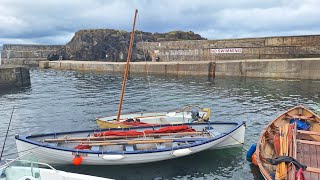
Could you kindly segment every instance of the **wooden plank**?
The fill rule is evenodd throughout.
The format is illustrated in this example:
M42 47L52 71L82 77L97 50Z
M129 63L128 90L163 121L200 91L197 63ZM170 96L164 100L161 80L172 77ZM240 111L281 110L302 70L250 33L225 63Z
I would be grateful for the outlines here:
M157 140L141 140L124 142L111 142L95 143L83 143L82 145L96 146L100 146L117 145L126 145L143 144L147 144L158 143L162 143L173 142L173 140L171 139L161 139Z
M122 139L131 138L148 137L153 137L170 136L185 136L194 135L209 134L206 132L185 132L181 133L165 133L151 134L147 134L139 136L111 136L93 137L87 137L73 138L69 137L52 139L44 139L43 142L59 142L72 141L76 141L87 140L87 141L91 140L95 140L116 139Z
M297 140L298 143L306 144L320 146L320 142L314 141L301 140Z
M317 161L317 165L316 168L320 168L320 146L316 146L316 150L317 158L316 157ZM318 179L320 179L320 171L318 174Z
M293 155L294 159L297 159L297 130L296 123L294 123L293 136Z
M284 117L288 119L294 118L295 119L307 120L316 121L316 119L312 116L306 116L292 115L289 115L287 116Z
M311 167L307 167L306 171L320 174L320 168Z
M310 166L311 162L310 147L310 145L308 144L304 144L302 145L303 149L303 161L302 161L305 165ZM312 173L308 172L303 173L307 176L306 178L310 177L309 178L310 180L311 174Z
M163 138L159 139L130 139L112 140L104 140L96 141L98 140L82 141L65 141L65 143L81 143L85 144L100 143L108 142L111 143L115 143L128 142L136 140L143 141L161 140L171 140L177 142L196 142L208 140L208 138Z
M312 167L317 167L317 161L316 146L314 145L309 145L310 149L309 153L311 157L310 166L310 167L314 168ZM314 177L316 176L318 180L318 174L312 173L313 178Z
M315 135L320 136L320 132L310 131L298 130L297 132L302 134Z

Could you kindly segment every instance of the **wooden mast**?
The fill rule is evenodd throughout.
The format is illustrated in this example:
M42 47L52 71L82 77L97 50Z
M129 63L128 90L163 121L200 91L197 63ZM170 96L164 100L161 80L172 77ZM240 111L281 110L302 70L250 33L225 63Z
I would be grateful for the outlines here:
M134 20L131 34L130 43L128 51L127 61L125 70L124 77L123 81L121 94L120 99L120 101L118 109L117 117L117 121L119 121L121 112L123 99L124 95L124 92L126 84L127 76L129 68L129 65L131 57L132 48L134 37L134 32L135 28L136 18L138 11L136 8L135 13Z

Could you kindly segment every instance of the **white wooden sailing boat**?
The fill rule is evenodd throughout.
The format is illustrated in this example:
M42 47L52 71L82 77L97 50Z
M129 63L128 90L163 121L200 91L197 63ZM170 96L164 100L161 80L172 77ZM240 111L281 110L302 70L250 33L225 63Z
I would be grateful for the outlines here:
M194 123L175 125L163 125L144 127L106 129L97 131L92 130L34 135L26 136L16 135L16 141L18 152L30 151L37 156L40 161L52 164L72 164L75 158L81 157L81 164L98 165L114 165L131 164L152 162L170 159L184 156L210 149L216 149L237 146L241 146L244 142L245 126L245 122L237 123L229 123L208 122L204 123Z
M95 119L100 128L119 128L117 127L126 128L136 126L145 126L159 124L178 124L185 123L200 122L204 122L209 121L211 111L210 108L203 108L196 106L190 105L178 110L167 112L142 113L136 113L124 114L120 115L119 121L116 120L117 116L102 117Z
M110 180L110 179L81 174L73 173L57 170L48 164L44 163L38 162L35 157L33 157L31 153L27 153L15 159L9 161L5 164L0 167L0 180L56 180ZM41 168L38 166L43 166L47 168Z

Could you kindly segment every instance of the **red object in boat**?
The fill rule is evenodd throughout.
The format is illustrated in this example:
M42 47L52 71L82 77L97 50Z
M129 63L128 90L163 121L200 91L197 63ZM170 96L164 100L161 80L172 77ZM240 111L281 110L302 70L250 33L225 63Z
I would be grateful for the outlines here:
M275 134L273 138L274 148L275 152L278 157L280 153L280 136L281 135L277 134L276 135Z
M144 130L145 134L161 133L170 133L185 132L195 132L195 130L191 128L190 127L185 125L180 125L182 126L170 126L162 128L161 128L158 130Z
M107 131L98 133L94 133L95 138L96 137L107 136L137 136L144 135L144 133L142 132L132 131L133 130L129 131Z
M111 136L142 136L145 134L165 133L170 133L187 132L195 132L195 130L185 125L181 125L183 126L170 126L162 128L161 128L158 130L145 130L144 132L132 131L134 130L126 131L107 131L98 133L94 133L94 137Z
M82 144L78 145L75 147L73 148L76 149L90 149L92 148L88 145L80 145Z

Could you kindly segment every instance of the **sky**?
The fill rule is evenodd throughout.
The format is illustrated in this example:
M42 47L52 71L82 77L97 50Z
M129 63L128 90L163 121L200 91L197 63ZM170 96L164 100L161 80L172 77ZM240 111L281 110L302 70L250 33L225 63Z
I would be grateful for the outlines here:
M136 29L148 32L166 32L176 30L193 31L208 39L219 39L253 37L320 34L320 0L0 0L0 46L3 44L65 44L70 41L76 31L83 29L100 29L104 28L131 31L135 8L139 10Z

